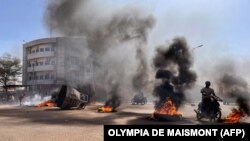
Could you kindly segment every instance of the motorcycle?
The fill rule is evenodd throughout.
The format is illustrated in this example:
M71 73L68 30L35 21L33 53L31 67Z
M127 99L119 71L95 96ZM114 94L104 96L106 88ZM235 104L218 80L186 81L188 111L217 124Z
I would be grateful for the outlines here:
M202 118L206 118L213 122L218 121L221 119L221 115L222 115L220 106L219 101L223 101L222 99L216 96L211 96L211 103L208 104L210 105L204 105L206 106L202 105L205 103L200 102L197 109L193 110L196 112L196 117L199 122ZM202 107L207 107L206 109L202 109Z

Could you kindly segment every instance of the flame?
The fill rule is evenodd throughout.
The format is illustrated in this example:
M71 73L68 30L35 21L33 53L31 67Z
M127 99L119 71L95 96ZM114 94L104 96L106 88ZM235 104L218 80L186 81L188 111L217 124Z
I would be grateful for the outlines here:
M104 112L102 113L109 112L113 112L114 108L113 110L113 107L109 106L104 106L99 108L98 107L98 112Z
M232 109L232 112L224 119L224 123L238 123L240 121L241 117L244 117L244 112L242 110L238 109Z
M157 109L156 109L154 113L157 114L174 115L177 116L181 116L183 115L179 112L177 112L177 110L176 106L170 98L167 98L167 100L161 108Z
M40 108L43 107L56 107L56 103L51 100L46 100L48 101L45 101L35 106Z

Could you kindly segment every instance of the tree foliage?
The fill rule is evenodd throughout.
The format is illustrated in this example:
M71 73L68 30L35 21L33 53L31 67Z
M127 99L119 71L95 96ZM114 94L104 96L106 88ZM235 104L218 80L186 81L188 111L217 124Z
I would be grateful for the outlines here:
M17 81L17 80L21 73L21 68L20 59L13 57L9 54L4 54L0 59L0 84L2 85L6 92L7 92L7 86L10 84L12 84Z

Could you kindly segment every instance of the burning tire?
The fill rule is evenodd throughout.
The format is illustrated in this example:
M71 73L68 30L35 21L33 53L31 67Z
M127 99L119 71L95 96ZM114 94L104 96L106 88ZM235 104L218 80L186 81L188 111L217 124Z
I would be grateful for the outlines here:
M176 106L170 98L167 98L167 100L163 105L163 106L157 109L156 108L153 114L153 117L158 120L163 121L177 121L182 120L182 115L179 111L178 113Z
M109 113L116 112L116 110L111 106L106 106L108 105L104 106L103 106L97 109L97 112L102 113Z
M246 112L241 109L234 109L236 108L232 109L232 111L226 118L222 120L225 124L226 123L234 124L239 122L241 118L246 116L248 114Z

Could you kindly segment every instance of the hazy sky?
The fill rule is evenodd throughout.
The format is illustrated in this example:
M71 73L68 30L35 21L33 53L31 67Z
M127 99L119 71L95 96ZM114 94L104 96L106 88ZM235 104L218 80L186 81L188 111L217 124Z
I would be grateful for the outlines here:
M200 58L210 60L210 54L212 54L214 58L219 58L222 56L236 56L240 59L248 58L250 50L250 13L249 15L250 4L250 0L170 0L100 0L100 5L104 5L108 8L124 6L129 5L142 8L145 12L152 13L156 18L156 24L150 36L150 45L154 45L161 44L171 39L176 36L185 36L191 48L203 44L204 46L194 51L196 58ZM21 56L22 54L22 43L39 38L48 37L48 33L44 25L43 16L46 6L46 0L0 0L0 15L1 19L0 26L0 55L6 52L14 55Z

